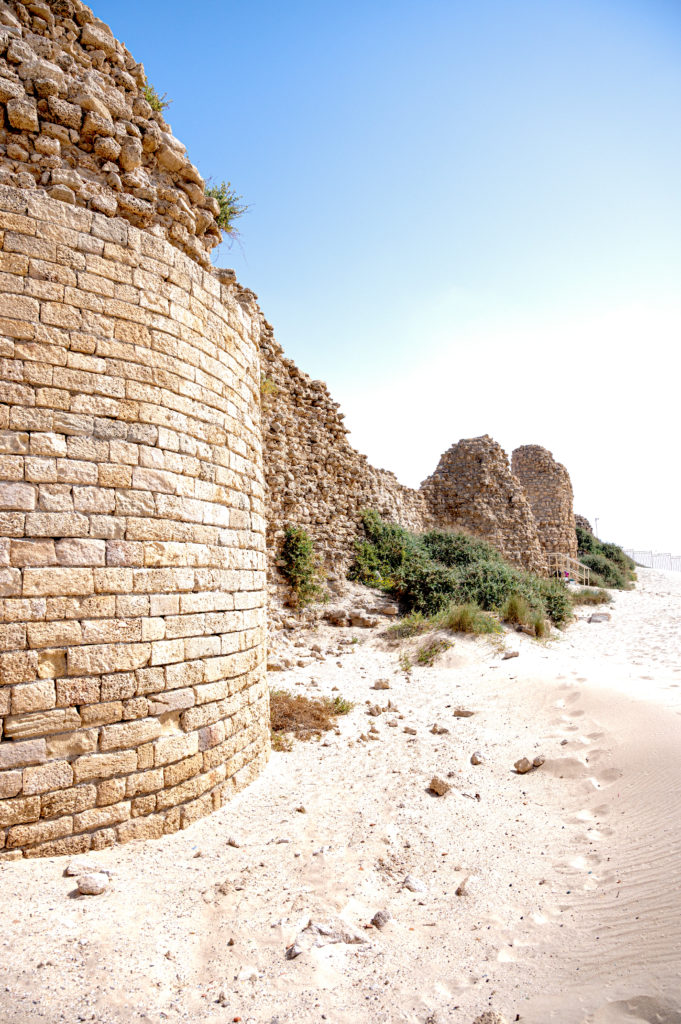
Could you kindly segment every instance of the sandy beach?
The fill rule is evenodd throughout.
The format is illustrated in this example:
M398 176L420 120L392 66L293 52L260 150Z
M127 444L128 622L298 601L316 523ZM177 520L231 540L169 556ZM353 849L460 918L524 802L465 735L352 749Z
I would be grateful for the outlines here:
M270 675L271 686L314 694L342 695L356 705L322 741L297 742L290 753L273 753L265 774L221 811L168 838L104 850L86 858L113 873L105 894L76 898L74 879L63 875L68 859L27 860L0 864L0 1020L13 1024L34 1021L204 1021L446 1024L471 1021L487 1008L528 1024L680 1023L681 1006L681 575L641 569L635 591L614 594L610 621L589 623L587 608L568 629L544 643L510 632L501 641L457 636L433 666L402 671L398 658L419 643L386 640L386 619L375 629L340 629L327 625L293 638L301 657L317 644L325 659ZM546 763L525 776L514 773L514 761L543 754ZM427 790L434 773L452 786L441 798ZM369 925L378 910L392 915L382 929ZM301 954L287 960L286 949L296 943ZM368 716L367 702L388 709ZM389 689L374 690L377 679L388 679ZM520 654L504 661L502 649ZM456 718L457 707L475 714Z

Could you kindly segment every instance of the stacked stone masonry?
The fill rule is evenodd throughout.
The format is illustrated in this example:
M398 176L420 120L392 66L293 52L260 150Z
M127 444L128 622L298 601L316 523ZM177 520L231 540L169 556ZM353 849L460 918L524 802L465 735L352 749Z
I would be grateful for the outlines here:
M264 513L259 410L259 314L248 294L235 287L232 274L212 275L167 242L124 221L48 198L35 189L0 188L0 859L87 851L132 838L158 836L181 828L215 808L258 773L269 753L269 714L263 643L265 576Z
M35 190L63 202L125 219L135 226L152 230L208 268L210 250L221 241L217 200L205 194L205 182L162 116L145 98L145 70L81 0L0 0L0 183Z
M461 529L487 540L499 550L514 564L542 574L548 571L531 506L520 482L511 471L506 453L491 437L485 435L478 438L461 440L444 453L434 474L423 483L421 488L438 526L451 529Z
M528 445L515 449L512 455L512 470L526 492L534 516L541 545L545 555L556 553L568 556L576 560L578 556L572 486L568 472L562 464L556 462L549 451L537 445Z

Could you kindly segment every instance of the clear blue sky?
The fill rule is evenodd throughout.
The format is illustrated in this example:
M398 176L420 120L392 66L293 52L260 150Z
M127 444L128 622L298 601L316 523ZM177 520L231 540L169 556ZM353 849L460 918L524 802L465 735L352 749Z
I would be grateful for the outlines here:
M217 254L255 292L284 349L310 376L324 379L345 410L355 446L412 485L433 471L441 451L460 438L488 432L509 451L520 443L540 443L551 449L572 475L578 511L600 519L600 533L626 544L681 550L678 407L681 401L681 6L677 0L397 0L205 2L194 6L169 0L95 0L93 8L145 66L150 81L173 99L167 118L204 176L230 180L251 206L241 222L241 243Z

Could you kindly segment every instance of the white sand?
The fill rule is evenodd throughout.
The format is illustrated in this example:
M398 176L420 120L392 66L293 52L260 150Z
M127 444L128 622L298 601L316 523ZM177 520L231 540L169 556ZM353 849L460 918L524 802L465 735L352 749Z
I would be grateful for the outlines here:
M309 641L336 649L341 635L362 637L344 656L271 677L273 685L332 695L334 686L358 705L322 743L297 743L292 753L274 754L264 776L222 811L165 840L113 848L88 858L115 871L104 896L71 898L75 880L63 876L65 859L31 860L0 865L0 1021L173 1021L334 1022L460 1022L467 1024L488 1006L529 1024L681 1023L681 575L641 569L637 591L617 595L610 623L577 622L546 645L512 633L505 644L520 649L520 657L502 662L497 644L460 637L433 667L399 672L398 651L372 631L323 628ZM284 952L307 921L343 923L361 932L367 943L314 946L290 962ZM365 700L394 703L404 717L391 729L392 712L368 718ZM546 755L544 766L524 777L511 771L515 759ZM441 799L426 792L431 775L450 776L451 792ZM363 926L382 908L395 918L381 931ZM401 887L408 871L426 885L423 894ZM375 721L380 740L356 742ZM453 717L457 704L477 711L471 719ZM390 678L390 691L370 689L378 677ZM481 750L486 763L473 768L469 755ZM435 721L450 732L431 734ZM470 875L464 895L454 891Z

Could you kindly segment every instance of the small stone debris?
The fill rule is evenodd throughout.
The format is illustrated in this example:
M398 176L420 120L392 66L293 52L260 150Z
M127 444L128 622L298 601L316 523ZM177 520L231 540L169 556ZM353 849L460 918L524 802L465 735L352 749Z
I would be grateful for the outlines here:
M518 774L525 774L531 770L542 766L545 762L545 755L538 755L531 761L526 757L524 757L515 762L514 767Z
M408 872L403 882L403 887L412 892L419 893L425 893L427 890L425 884L415 876Z
M392 719L387 722L388 727L392 728L396 728L398 726L398 722L396 719Z
M467 718L472 717L475 713L474 711L468 710L460 707L456 707L453 712L453 716L457 718Z
M561 746L565 746L568 744L568 740L564 738L564 739L561 740Z
M298 957L303 953L303 948L296 943L292 943L286 950L285 956L287 960L292 960Z
M492 1010L486 1010L474 1020L473 1024L507 1024L506 1020L499 1012Z
M92 896L102 894L107 888L109 881L108 875L102 872L87 873L80 877L77 882L78 892L81 895L88 895Z
M220 990L216 1001L219 1006L225 1007L229 1005L229 999L228 995L224 990Z
M459 884L455 891L455 895L458 897L464 896L466 892L466 887L469 880L470 876L466 876Z
M373 690L386 690L390 689L390 685L389 680L385 678L381 678L376 680L373 686Z
M484 760L483 755L479 751L475 751L471 756L470 761L471 765L475 765L475 766L483 764Z
M417 734L417 730L414 728L409 726L405 726L403 730L403 732L409 735L415 736Z
M449 734L449 729L436 723L435 722L430 731L432 734L436 735Z
M526 635L534 637L535 635L535 631L534 627L525 624L521 624L516 626L516 632L525 634Z
M102 874L110 876L113 874L113 870L99 865L94 861L82 858L76 859L70 861L64 872L66 876L82 876L88 874Z
M427 790L439 796L444 796L451 788L450 784L443 779L436 775L435 774L432 778Z
M234 848L241 848L241 843L234 837L229 837L227 840L227 846Z
M519 651L505 651L502 657L502 660L508 660L514 658L519 657Z
M383 710L379 705L375 704L370 704L366 711L369 716L377 717L381 715Z
M307 813L305 806L301 804L294 809L298 813L304 814Z
M372 925L379 930L384 928L389 922L393 920L392 914L387 910L380 910L372 917L371 922Z
M600 612L591 614L587 621L590 623L596 623L607 622L611 620L611 614L604 612Z
M353 627L362 628L373 628L378 625L378 617L367 614L364 610L355 610L349 613L350 622Z

